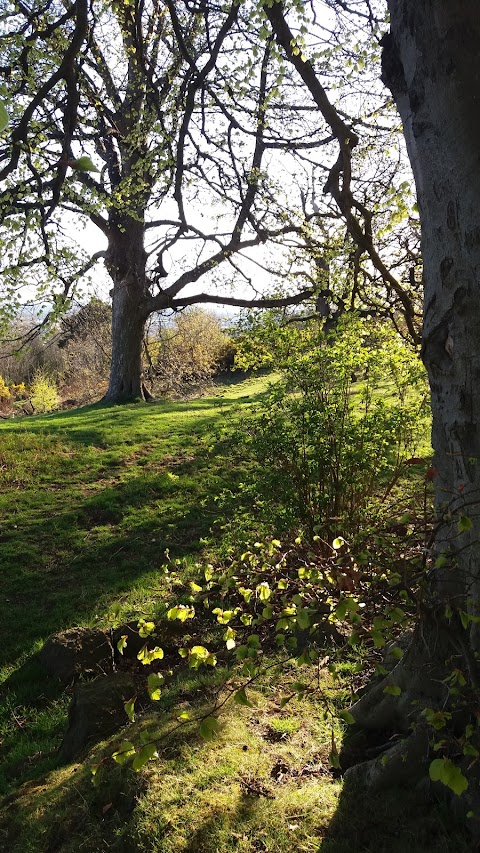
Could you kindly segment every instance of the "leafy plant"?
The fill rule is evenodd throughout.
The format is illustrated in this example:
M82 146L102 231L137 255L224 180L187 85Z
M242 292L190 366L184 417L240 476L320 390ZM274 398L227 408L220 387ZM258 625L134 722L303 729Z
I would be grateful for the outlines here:
M52 378L47 374L39 370L35 372L30 388L30 400L35 412L40 413L48 412L58 408L59 400L56 385Z
M260 517L269 515L277 529L288 529L303 523L311 536L317 532L329 540L339 527L347 536L354 535L375 512L371 507L390 491L403 469L403 462L413 454L420 433L426 390L424 374L416 354L387 329L355 320L343 323L335 333L328 336L310 329L303 337L296 333L297 350L285 357L285 340L281 344L284 361L281 377L244 425L238 444L249 448L254 463L248 483L242 487L244 496L255 506Z

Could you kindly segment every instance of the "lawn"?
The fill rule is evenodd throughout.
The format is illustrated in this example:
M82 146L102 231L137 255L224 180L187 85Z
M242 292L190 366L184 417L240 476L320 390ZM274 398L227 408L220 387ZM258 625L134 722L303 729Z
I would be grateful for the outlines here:
M250 707L228 702L220 716L219 734L213 741L203 741L194 722L177 727L177 717L186 709L198 718L232 688L221 668L175 673L155 711L146 709L133 724L107 742L93 745L80 763L62 765L57 758L72 690L42 679L30 657L51 633L76 625L107 626L115 619L126 620L146 616L160 620L197 564L212 558L224 519L216 498L224 489L234 491L242 474L240 448L230 448L218 438L227 420L239 418L266 392L266 378L231 383L198 400L107 408L99 406L0 423L2 645L0 651L4 684L1 696L0 733L3 757L0 772L0 848L13 853L98 853L113 850L129 853L287 853L294 845L299 851L425 853L471 849L447 824L442 804L432 812L421 813L414 795L378 796L365 804L358 792L343 792L339 773L331 765L332 732L339 746L343 731L334 714L349 701L349 671L339 689L324 666L317 671L326 705L307 695L283 707L279 701L299 672L275 667L249 691ZM139 739L146 730L158 744L158 757L137 774L109 758L123 737ZM92 767L102 769L92 778Z

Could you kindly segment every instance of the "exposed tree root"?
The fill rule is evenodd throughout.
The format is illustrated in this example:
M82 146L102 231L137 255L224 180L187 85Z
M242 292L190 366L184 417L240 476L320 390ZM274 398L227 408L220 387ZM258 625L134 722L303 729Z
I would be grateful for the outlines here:
M408 736L395 742L393 746L377 758L355 765L345 772L345 781L356 787L359 786L372 792L378 791L389 787L416 782L425 776L429 762L429 744L428 733L424 726L418 728Z

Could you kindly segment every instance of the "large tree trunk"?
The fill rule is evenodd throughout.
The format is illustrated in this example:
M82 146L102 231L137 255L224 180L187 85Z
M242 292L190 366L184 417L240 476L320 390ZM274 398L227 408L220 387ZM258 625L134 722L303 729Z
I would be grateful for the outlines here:
M146 275L145 271L146 255L144 248L144 235L142 223L127 218L119 228L114 229L110 238L106 264L113 282L112 301L112 355L109 387L104 399L108 403L120 403L131 402L145 399L142 368L142 344L145 325L148 316Z
M439 525L433 557L444 556L432 569L422 615L409 651L388 678L364 696L351 710L361 725L405 731L420 719L423 707L448 707L452 697L444 678L458 666L471 689L478 689L479 624L475 620L480 611L480 364L480 8L477 0L389 0L392 32L384 38L383 79L392 92L402 118L409 157L414 172L421 223L424 270L424 319L423 358L429 374L433 416L434 478ZM374 786L398 780L394 764L378 762L351 770L354 779L362 775ZM423 766L436 755L428 756L428 738L423 737L420 747L411 740L419 737L418 728L408 741L417 758L423 756ZM402 687L399 698L384 693L390 683ZM413 776L419 767L410 761Z

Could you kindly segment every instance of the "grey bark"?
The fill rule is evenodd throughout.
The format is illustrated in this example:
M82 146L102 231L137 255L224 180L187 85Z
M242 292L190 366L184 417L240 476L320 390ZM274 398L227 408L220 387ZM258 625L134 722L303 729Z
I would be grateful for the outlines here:
M429 374L432 405L436 503L444 522L437 539L437 549L446 551L449 558L446 568L434 571L431 592L435 599L478 616L480 600L480 301L480 52L480 14L477 0L389 0L391 31L384 48L383 79L393 93L403 123L408 152L415 179L421 224L424 268L424 321L423 358ZM467 629L472 649L479 649L479 628L474 622ZM458 528L458 518L466 514L473 526L463 533Z
M477 0L388 0L392 28L383 41L382 79L391 90L402 119L409 157L414 173L421 224L424 271L424 328L422 353L430 381L433 420L434 482L439 523L432 560L441 552L447 558L442 568L432 566L420 617L410 649L394 670L362 697L351 710L361 726L406 732L420 720L423 707L448 707L450 698L445 676L457 665L463 670L468 686L478 690L480 638L478 622L466 620L465 613L475 618L480 614L480 157L480 10ZM371 789L401 781L394 765L377 760L347 771L353 781L363 780ZM404 741L409 760L414 756L417 767L426 766L427 755L412 735ZM402 689L399 698L384 692L393 683ZM396 757L401 747L395 747L388 759Z
M111 403L121 403L144 399L142 367L142 344L145 324L149 314L146 271L146 254L144 248L144 231L142 223L128 218L122 223L113 229L109 242L106 265L113 282L112 299L112 354L109 387L104 399Z

